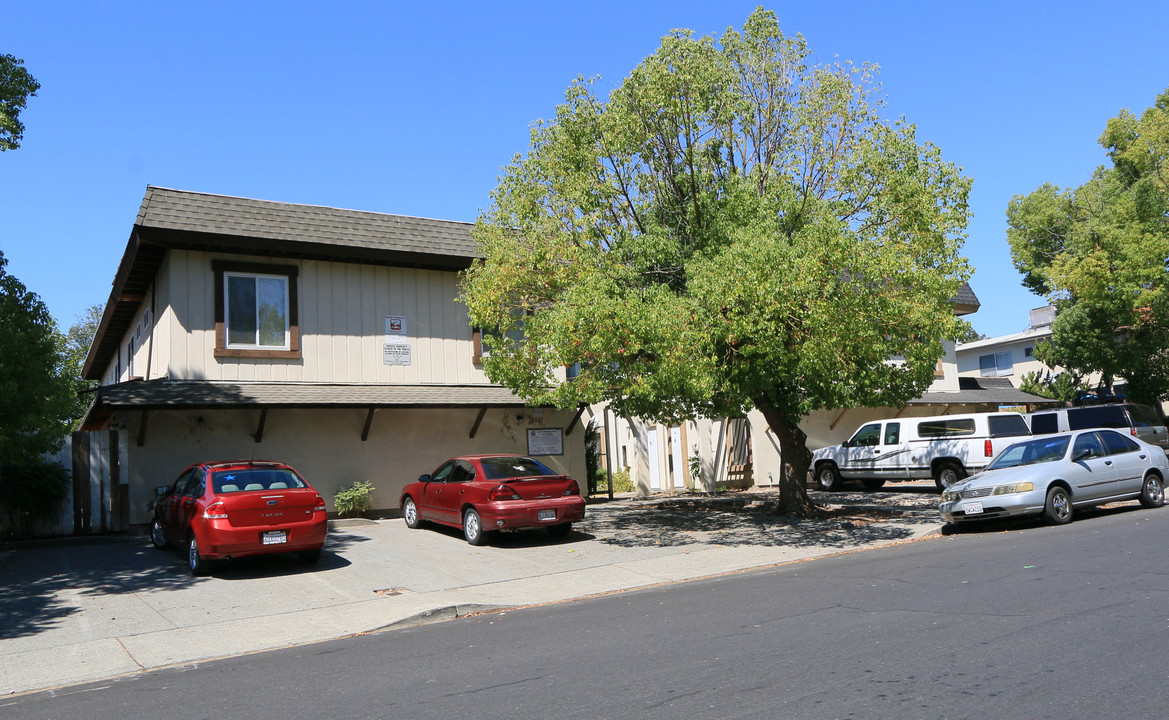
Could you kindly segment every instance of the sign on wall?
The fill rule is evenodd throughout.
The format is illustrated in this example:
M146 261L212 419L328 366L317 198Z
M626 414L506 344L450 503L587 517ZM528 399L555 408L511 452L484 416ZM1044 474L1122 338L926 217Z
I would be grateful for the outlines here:
M383 348L383 365L409 366L411 362L411 351L406 332L406 317L389 315L385 319L385 342Z
M559 428L528 428L527 433L528 455L563 455L563 430Z

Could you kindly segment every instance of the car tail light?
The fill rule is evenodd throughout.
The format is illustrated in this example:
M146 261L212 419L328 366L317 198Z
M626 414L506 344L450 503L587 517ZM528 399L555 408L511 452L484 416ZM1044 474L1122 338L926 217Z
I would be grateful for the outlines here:
M986 439L984 443L984 455L987 457L993 457L993 447L991 439Z
M566 496L575 496L580 495L580 489L578 483L574 480L572 480L563 495Z
M326 510L325 503L322 497L318 494L315 499L313 511L316 512L322 512Z
M491 490L488 495L488 499L491 501L514 500L520 500L521 496L512 488L505 484L500 484Z
M225 504L222 500L213 503L206 508L203 514L204 519L225 519L228 517Z

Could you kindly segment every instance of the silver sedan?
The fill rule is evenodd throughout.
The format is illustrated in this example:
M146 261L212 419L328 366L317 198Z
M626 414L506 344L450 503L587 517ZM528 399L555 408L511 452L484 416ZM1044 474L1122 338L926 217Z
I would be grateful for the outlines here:
M943 494L939 510L947 522L960 523L1018 515L1041 514L1052 524L1063 524L1071 521L1074 509L1116 501L1138 499L1144 507L1152 508L1164 505L1164 483L1169 474L1169 461L1162 449L1111 429L1091 429L1032 438L1007 447L981 472L948 488Z

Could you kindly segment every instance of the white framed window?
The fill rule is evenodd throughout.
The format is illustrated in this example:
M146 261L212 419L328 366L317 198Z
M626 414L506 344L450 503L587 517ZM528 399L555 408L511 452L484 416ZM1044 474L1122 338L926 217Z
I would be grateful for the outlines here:
M996 377L1009 376L1013 374L1013 365L1010 351L987 354L979 356L980 374L983 377Z
M216 305L215 309L216 337L215 356L220 357L299 357L299 331L297 317L297 271L295 267L214 261L213 266L215 277Z

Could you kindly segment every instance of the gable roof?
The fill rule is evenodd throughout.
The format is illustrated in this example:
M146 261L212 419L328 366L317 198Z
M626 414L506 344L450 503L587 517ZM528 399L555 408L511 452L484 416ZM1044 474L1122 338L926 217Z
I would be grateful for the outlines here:
M1026 392L1015 387L1008 378L992 378L959 376L959 392L926 392L919 398L909 401L908 405L977 405L981 404L996 405L1041 405L1062 404L1061 402Z
M83 378L100 381L103 370L117 354L119 345L153 284L158 268L169 249L179 249L402 266L449 271L465 270L479 254L470 233L473 224L308 205L286 203L184 191L148 186L115 278L99 326L83 367Z

